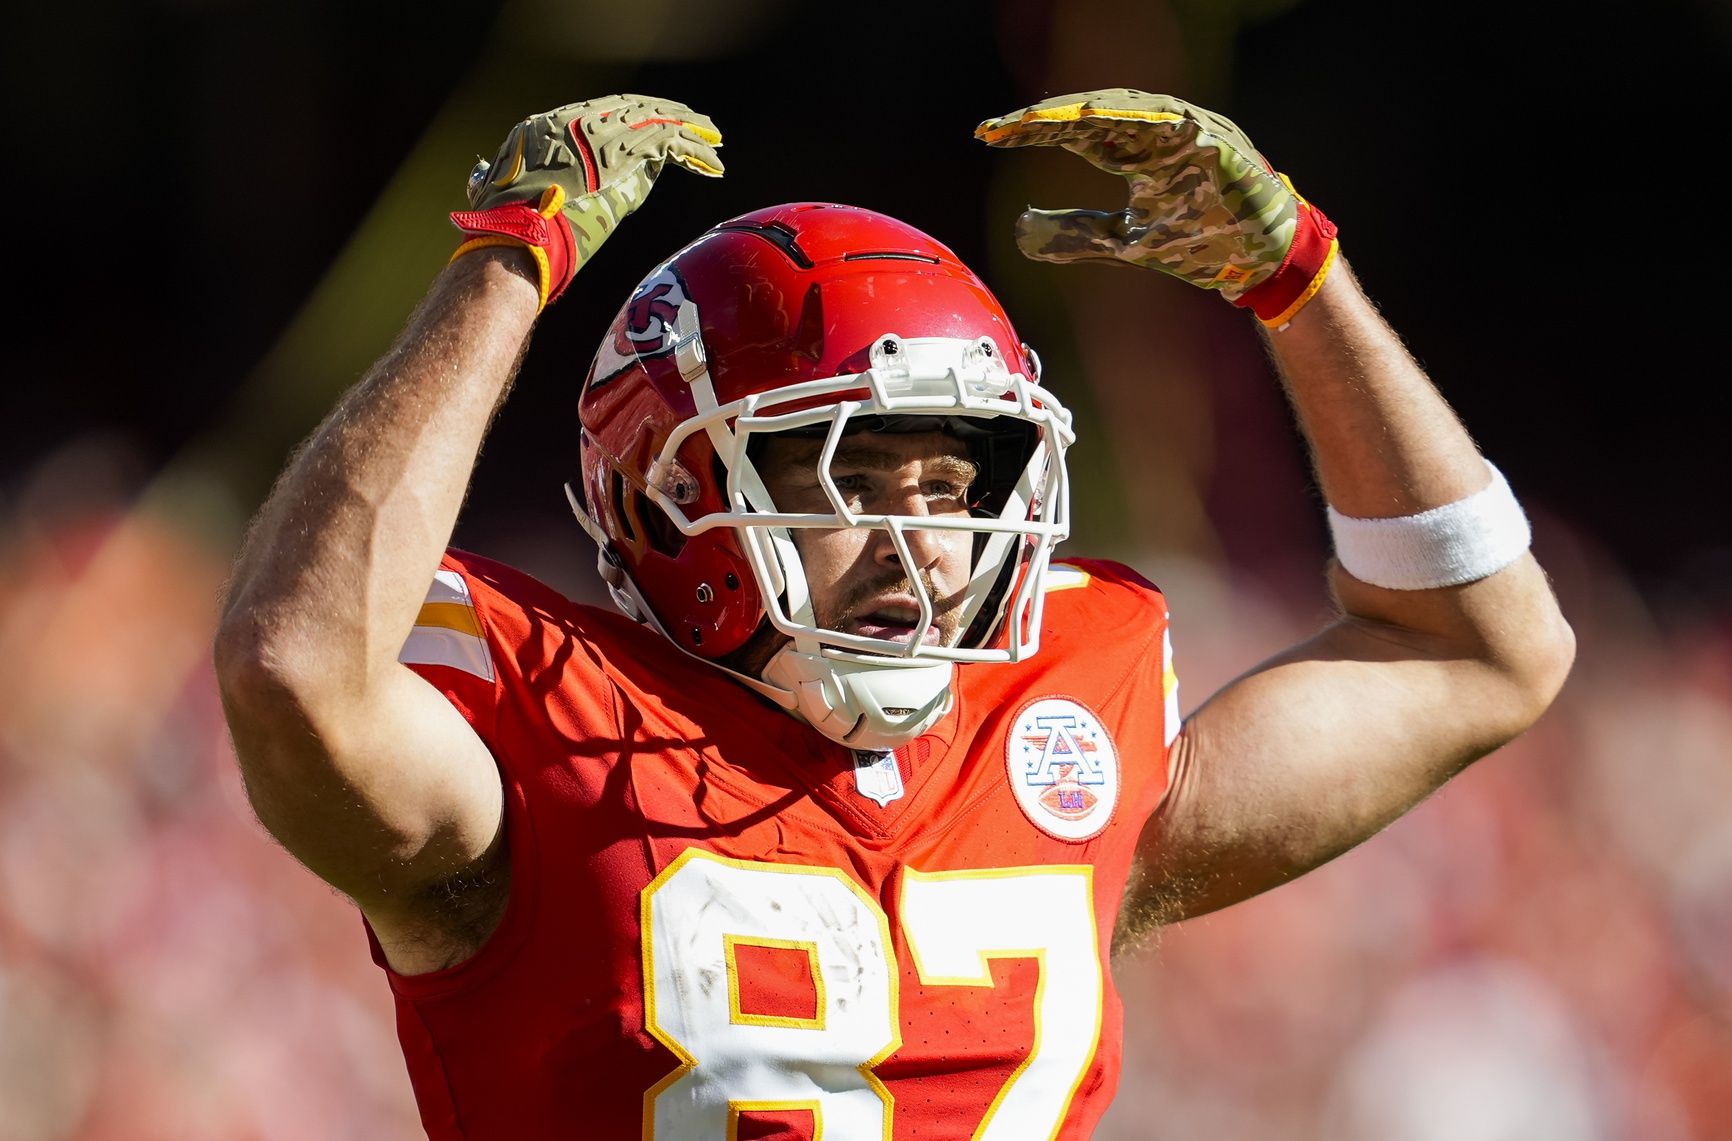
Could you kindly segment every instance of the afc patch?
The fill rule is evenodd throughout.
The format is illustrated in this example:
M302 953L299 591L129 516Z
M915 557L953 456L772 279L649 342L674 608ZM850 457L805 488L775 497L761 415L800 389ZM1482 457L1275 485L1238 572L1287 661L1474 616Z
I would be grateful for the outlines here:
M1058 839L1074 842L1089 840L1105 829L1117 805L1121 777L1115 746L1099 718L1083 704L1065 697L1044 697L1029 702L1014 716L1006 741L1006 762L1009 784L1022 811L1037 828Z

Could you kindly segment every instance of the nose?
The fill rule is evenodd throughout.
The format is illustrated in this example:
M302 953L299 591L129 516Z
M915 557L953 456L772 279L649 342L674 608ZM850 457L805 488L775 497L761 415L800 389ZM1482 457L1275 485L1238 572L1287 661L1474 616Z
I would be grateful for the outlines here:
M902 535L915 564L909 571L928 571L939 561L943 548L943 532L911 525L902 527ZM909 519L911 523L932 514L926 497L916 485L890 498L890 503L883 509L885 513ZM893 535L886 528L872 531L874 560L880 565L899 568L903 561Z

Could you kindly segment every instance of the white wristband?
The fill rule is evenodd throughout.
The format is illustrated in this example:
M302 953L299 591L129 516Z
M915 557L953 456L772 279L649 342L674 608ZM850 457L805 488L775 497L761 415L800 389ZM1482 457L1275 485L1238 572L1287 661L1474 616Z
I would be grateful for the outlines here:
M1349 517L1328 506L1327 515L1337 557L1344 569L1361 581L1391 589L1414 590L1451 586L1482 579L1511 564L1528 548L1532 537L1529 522L1501 473L1487 461L1492 479L1489 486L1460 500L1413 515L1392 518L1368 519Z

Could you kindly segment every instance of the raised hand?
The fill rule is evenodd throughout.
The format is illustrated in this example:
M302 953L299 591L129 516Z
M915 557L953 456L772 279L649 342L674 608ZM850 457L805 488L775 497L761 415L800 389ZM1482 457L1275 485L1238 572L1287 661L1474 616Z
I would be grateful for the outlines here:
M469 237L453 257L487 246L512 245L527 247L539 266L542 307L559 297L573 276L623 219L641 204L668 161L704 176L720 177L724 170L717 152L722 136L709 118L676 101L623 93L575 103L524 119L511 130L492 161L479 161L469 176L467 194L471 209L452 213L452 222Z
M1319 288L1336 255L1336 227L1296 192L1231 120L1171 96L1118 88L1055 97L979 124L974 135L991 146L1058 145L1127 180L1130 200L1122 211L1028 209L1017 221L1016 240L1025 255L1038 260L1066 262L1109 258L1171 274L1256 312L1266 325L1284 325Z

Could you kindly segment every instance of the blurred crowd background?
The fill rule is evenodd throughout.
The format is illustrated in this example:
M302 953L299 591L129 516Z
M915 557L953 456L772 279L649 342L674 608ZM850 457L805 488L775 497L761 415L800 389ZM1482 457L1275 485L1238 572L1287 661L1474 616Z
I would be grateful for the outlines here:
M354 913L265 837L239 789L207 653L218 595L242 527L292 447L390 340L448 253L464 175L522 114L616 90L667 95L711 114L724 130L729 176L717 184L673 171L547 317L484 455L456 540L594 602L593 549L567 516L559 485L576 471L576 388L602 329L643 272L715 221L779 200L838 199L900 215L949 243L994 286L1080 419L1074 551L1124 559L1168 589L1185 708L1323 617L1321 504L1246 315L1155 274L1024 262L1009 229L1023 205L1118 207L1120 185L1062 152L991 152L970 138L975 122L1051 95L1114 85L1177 93L1228 115L1341 226L1346 256L1524 501L1581 649L1571 682L1540 724L1363 847L1295 884L1175 929L1116 967L1128 1011L1127 1071L1102 1139L1691 1140L1732 1136L1732 483L1725 398L1722 175L1732 11L1716 0L1672 0L1615 8L1514 1L1414 7L1359 0L1033 0L816 6L785 0L363 4L242 0L101 0L16 9L3 47L11 253L0 510L0 1141L331 1141L419 1136L387 997Z

